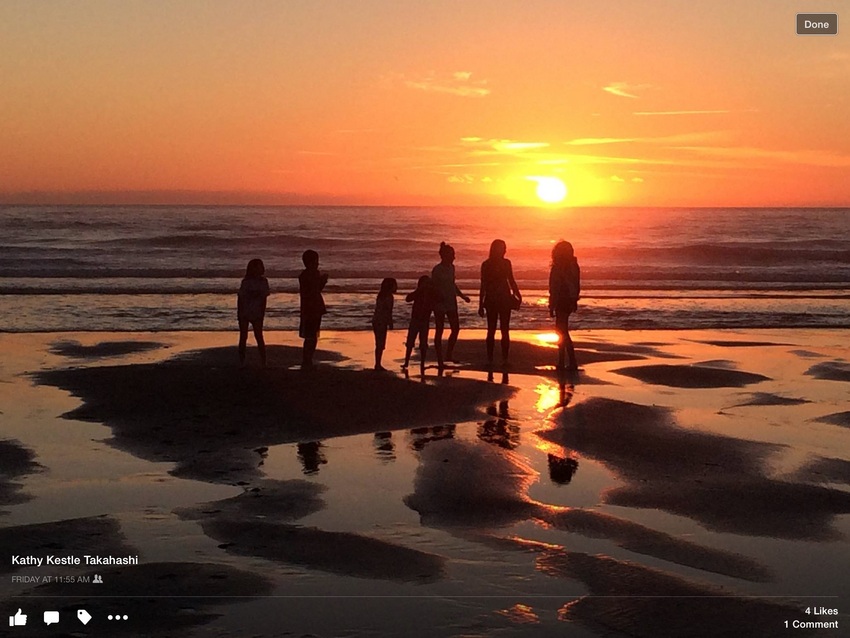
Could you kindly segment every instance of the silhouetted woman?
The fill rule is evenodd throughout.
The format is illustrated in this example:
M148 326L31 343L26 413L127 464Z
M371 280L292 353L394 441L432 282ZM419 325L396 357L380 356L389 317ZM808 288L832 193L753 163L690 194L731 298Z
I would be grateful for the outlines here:
M442 241L438 250L442 261L433 268L431 278L433 284L441 298L434 308L435 328L434 343L439 367L443 367L444 363L442 347L442 337L446 318L448 318L450 329L450 334L447 345L445 360L453 361L453 351L458 338L459 330L459 318L457 300L458 296L468 303L471 299L459 289L455 281L455 249L451 246Z
M242 280L238 294L237 305L237 316L240 334L238 348L240 363L245 364L247 342L249 325L252 325L262 364L265 368L266 362L266 353L263 332L263 322L270 290L268 281L264 275L264 265L262 259L253 259L248 262L245 276Z
M578 367L574 346L569 333L569 316L577 310L577 304L580 294L580 269L572 246L569 242L561 240L554 247L552 253L552 261L549 282L549 302L550 316L554 317L556 330L560 337L558 351L558 369L563 371L565 362L565 349L569 359L569 371L576 371Z
M501 331L502 364L508 361L510 345L510 318L512 309L518 308L522 298L513 274L511 262L505 258L506 244L502 239L495 239L490 246L489 258L481 264L481 281L478 312L481 317L487 316L487 332L486 343L488 364L492 364L495 342L495 334L498 323Z

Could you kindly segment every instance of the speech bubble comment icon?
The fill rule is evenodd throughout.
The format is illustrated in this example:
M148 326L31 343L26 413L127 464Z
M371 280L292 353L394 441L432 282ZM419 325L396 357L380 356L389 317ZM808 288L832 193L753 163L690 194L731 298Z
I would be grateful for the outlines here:
M59 611L45 611L43 615L43 620L46 625L57 624L59 623Z
M78 620L86 626L91 619L93 617L84 609L79 609L77 613Z

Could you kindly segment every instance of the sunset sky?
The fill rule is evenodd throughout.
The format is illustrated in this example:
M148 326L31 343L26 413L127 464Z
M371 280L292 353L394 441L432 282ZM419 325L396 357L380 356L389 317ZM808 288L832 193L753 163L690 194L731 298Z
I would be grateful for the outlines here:
M850 42L840 26L838 36L795 36L795 13L803 11L833 12L850 21L847 3L773 0L716 0L712 2L589 0L438 0L115 1L0 1L0 202L75 201L444 205L541 204L534 193L541 178L557 177L568 186L567 205L785 206L850 204Z

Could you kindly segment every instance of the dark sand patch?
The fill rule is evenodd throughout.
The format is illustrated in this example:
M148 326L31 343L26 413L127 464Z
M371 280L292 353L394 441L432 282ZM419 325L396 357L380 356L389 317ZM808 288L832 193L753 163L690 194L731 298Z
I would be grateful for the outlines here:
M37 382L57 386L80 398L84 405L66 414L65 418L106 423L113 428L112 444L146 460L176 462L175 475L228 484L258 478L262 457L255 450L263 446L432 424L472 420L478 413L476 407L513 395L513 388L469 379L440 379L433 383L410 382L392 375L322 366L308 372L283 368L251 369L213 365L228 349L216 349L159 363L56 370L35 375Z
M752 393L750 399L742 403L736 404L729 407L762 406L772 406L795 405L810 403L807 399L784 397L775 394L758 392Z
M71 358L88 359L94 359L127 355L154 350L168 346L160 342L146 341L107 341L88 346L73 340L60 340L51 344L49 351L54 354Z
M354 533L325 531L320 529L258 520L244 521L221 519L210 519L200 522L204 533L221 543L226 552L237 555L263 558L275 562L302 566L310 569L348 576L404 582L432 582L443 578L445 559L437 555Z
M816 418L814 421L844 427L850 428L850 411L835 413Z
M118 612L129 615L129 620L109 624L108 635L159 636L185 635L178 630L206 624L219 617L225 612L217 607L248 600L272 593L273 583L264 577L228 566L205 563L176 563L149 563L132 566L97 570L104 582L102 586L85 583L51 583L36 587L25 594L8 601L11 607L17 606L33 608L31 596L49 597L62 596L54 599L50 608L58 610L64 624L76 623L76 609L85 608L94 617L86 633L106 624L106 614ZM27 635L57 636L56 627L45 627L39 620L27 626ZM93 594L93 588L103 587L104 599Z
M539 511L539 506L527 496L528 489L537 479L537 473L517 454L501 447L480 442L453 439L429 442L420 452L420 463L414 479L414 492L404 498L405 504L420 514L422 524L435 527L470 526L504 526L529 518Z
M190 351L178 354L170 360L174 363L183 363L191 365L199 365L231 368L238 365L238 349L234 346L223 346ZM300 367L302 359L302 349L296 346L274 345L266 345L267 365L272 368L279 367ZM314 354L314 361L318 363L328 363L344 361L348 358L338 352L320 349ZM248 347L248 361L250 362L252 354L256 355L255 348Z
M570 509L549 514L544 520L554 527L593 538L608 539L625 549L638 553L652 556L690 567L754 582L769 582L774 578L771 570L753 559L731 552L701 546L646 527L630 521L594 511L579 509Z
M0 440L0 506L18 504L28 501L31 497L21 492L22 486L16 479L41 471L43 467L34 461L35 457L34 453L17 442L12 440ZM0 514L8 513L0 509Z
M47 523L0 528L0 547L8 548L10 553L26 556L45 557L49 555L63 555L67 554L82 555L96 552L102 555L124 556L137 554L138 550L127 544L117 521L109 516L100 516L87 518L71 519ZM24 568L2 562L0 566L0 573L7 573Z
M512 341L510 352L510 371L518 374L541 375L541 366L554 366L557 362L557 352L556 348L520 341ZM647 358L642 350L652 350L647 348L635 348L638 352L632 352L629 346L606 349L605 344L588 343L575 346L577 359L579 366L600 362L641 360ZM484 340L459 340L455 348L454 355L459 361L466 362L465 367L477 370L486 370L486 345ZM494 357L497 367L501 358L498 334ZM553 370L546 373L553 376L557 373ZM432 351L429 356L434 356Z
M183 520L198 520L205 534L221 543L222 548L235 555L258 557L276 562L296 565L341 575L400 581L432 581L441 578L445 560L441 557L358 534L326 531L282 523L299 519L322 509L325 504L320 496L327 488L305 480L265 480L235 497L175 510Z
M816 364L808 369L805 374L821 380L846 381L850 381L850 363L843 361L829 361Z
M812 351L801 349L798 349L789 351L790 353L802 358L822 358L824 355L820 353Z
M740 340L742 341L726 340L708 340L704 341L696 341L696 343L703 343L708 345L712 345L720 347L732 348L739 347L743 348L769 346L788 346L793 344L772 342L752 341Z
M850 461L836 458L828 458L820 457L806 465L795 474L795 478L798 480L831 483L841 483L850 485Z
M291 480L285 481L266 479L253 483L251 488L235 497L179 509L175 511L182 519L191 520L222 519L243 520L256 518L275 521L294 521L321 510L326 505L320 495L327 489L325 486L304 480Z
M649 384L683 388L709 388L740 387L768 380L766 376L740 371L721 368L695 365L679 365L659 364L616 369L614 372L637 379Z
M832 526L836 515L850 512L850 494L818 486L775 480L766 476L764 462L779 446L685 429L675 426L670 410L593 397L562 411L556 418L557 428L538 432L540 436L600 462L629 483L607 492L604 499L607 503L629 507L654 508L691 518L709 529L751 535L810 540L835 540L841 536Z
M617 517L591 511L550 506L530 499L527 494L528 487L536 480L537 474L515 454L505 449L461 440L430 443L422 452L422 460L414 481L414 493L405 498L405 503L420 514L422 523L433 527L454 529L458 534L481 540L481 528L508 526L527 519L534 519L561 530L593 538L607 539L626 549L706 571L758 582L770 581L771 572L756 561L737 554L701 546Z
M632 636L636 638L656 638L660 636L686 636L690 638L713 638L739 636L750 638L773 638L783 634L786 619L812 620L803 614L803 605L731 595L728 591L692 582L661 571L604 556L596 556L548 548L537 558L537 569L549 576L579 580L591 593L561 607L559 618L567 622L576 622L603 636ZM814 632L796 629L794 635L814 635Z

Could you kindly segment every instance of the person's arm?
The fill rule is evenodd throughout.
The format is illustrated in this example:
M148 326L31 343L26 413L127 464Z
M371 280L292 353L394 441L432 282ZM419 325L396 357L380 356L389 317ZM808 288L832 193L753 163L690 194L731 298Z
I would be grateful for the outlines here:
M508 267L508 280L512 291L517 298L521 300L522 296L519 290L512 271L512 265L510 261L506 259Z
M557 301L558 290L556 269L554 267L550 270L549 281L549 296L548 305L551 318L555 316L555 309L557 305Z
M406 301L409 302L414 302L416 298L416 294L417 290L415 290L407 295L406 296Z
M577 287L576 285L577 293L576 300L580 299L581 287L581 278L580 267L576 261L576 281Z
M455 293L462 299L466 302L469 303L470 301L470 297L462 292L457 285L456 283L455 285Z
M321 273L319 276L319 292L321 292L324 288L328 281L329 276L328 273Z
M479 303L478 312L479 316L484 317L485 313L484 311L485 289L485 270L484 263L482 263L480 277Z

